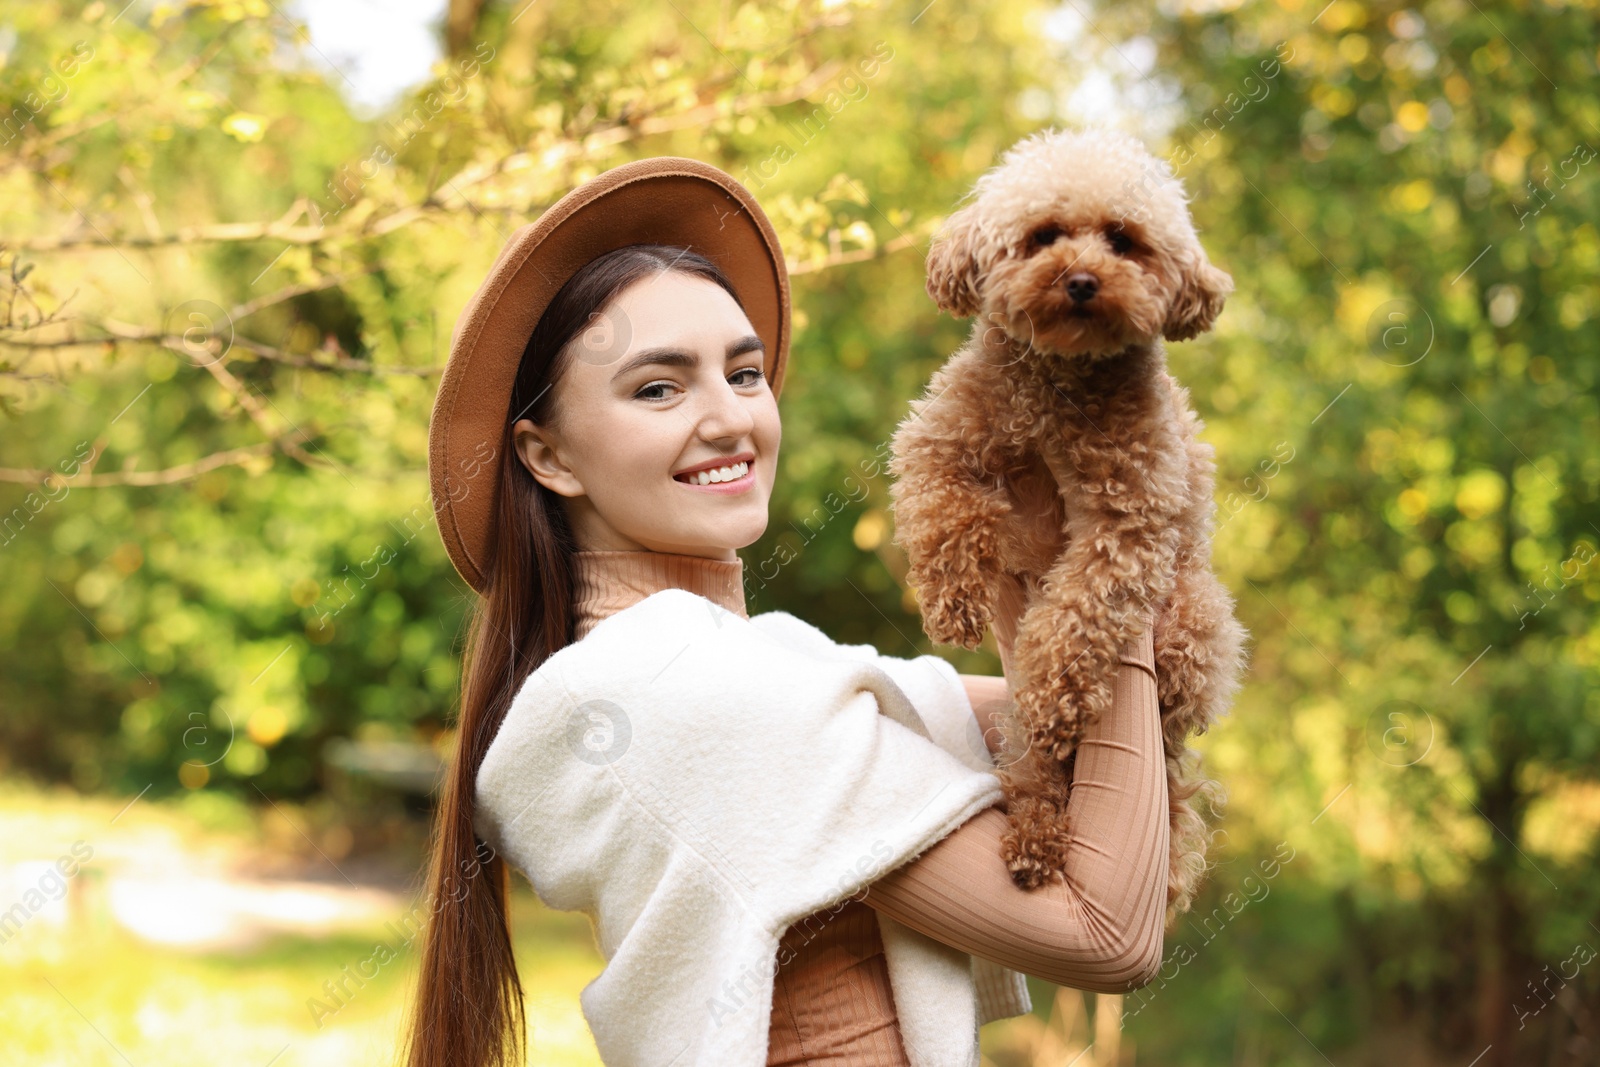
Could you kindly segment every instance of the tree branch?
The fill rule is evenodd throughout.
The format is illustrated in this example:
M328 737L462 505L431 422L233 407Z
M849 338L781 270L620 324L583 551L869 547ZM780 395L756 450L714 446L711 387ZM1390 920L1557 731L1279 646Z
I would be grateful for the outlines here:
M86 338L74 337L31 340L0 337L0 346L39 350L113 344L120 342L156 344L178 353L198 363L221 360L228 354L221 346L225 338L213 330L196 336L175 335L108 319L84 324L105 331L108 336ZM297 355L275 346L236 335L229 342L229 349L238 348L260 358L285 365L328 372L348 372L426 377L443 373L443 366L422 366L384 365L343 355L342 350L324 350L338 353L328 359ZM199 352L207 353L207 360L196 360Z
M75 487L148 486L172 484L190 479L208 471L222 466L242 464L258 456L270 454L277 448L277 443L269 441L254 445L218 452L189 463L154 471L126 471L103 474L84 473L70 480ZM59 472L48 469L34 470L7 468L0 468L0 481L7 482L42 485L53 476L57 479L64 478Z
M874 248L837 253L818 259L792 263L786 268L790 277L820 272L836 266L882 258L907 247L916 247L919 243L913 235L902 234Z
M103 233L94 227L51 236L36 236L12 240L12 247L35 252L66 251L98 247L150 248L207 243L233 243L272 240L294 245L307 245L349 237L378 237L398 229L429 213L452 210L449 201L432 194L422 200L348 226L300 225L299 219L310 214L311 204L304 196L297 198L281 218L268 221L207 224L154 233ZM466 167L441 185L455 193L464 207L475 208L464 192L504 172L526 166L551 167L568 158L589 158L600 150L652 135L703 126L716 118L775 107L802 99L838 71L839 61L829 60L788 88L744 95L725 104L712 103L667 116L632 117L580 136L564 138L537 153L516 152L491 162Z

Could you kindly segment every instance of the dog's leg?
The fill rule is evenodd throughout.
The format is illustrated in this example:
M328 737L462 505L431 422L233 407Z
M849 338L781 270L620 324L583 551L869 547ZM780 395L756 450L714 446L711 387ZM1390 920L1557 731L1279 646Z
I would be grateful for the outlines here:
M1238 688L1243 668L1245 631L1234 615L1232 595L1204 562L1186 561L1181 568L1173 591L1156 620L1155 655L1163 729L1169 748L1182 742L1189 734L1203 734L1216 719L1226 713Z
M890 488L896 540L906 551L910 565L907 580L914 588L921 606L924 629L933 641L972 649L979 646L991 616L992 580L999 568L999 529L1013 510L1000 476L985 467L999 458L985 454L993 448L987 411L995 402L996 391L986 380L986 364L970 350L964 350L932 376L923 399L913 402L912 411L892 437L890 470L896 477Z
M1093 481L1094 491L1067 480L1069 472L1060 457L1046 457L1060 471L1067 518L1067 545L1049 569L1019 626L1015 654L1022 683L1016 701L1037 742L1054 748L1056 757L1063 759L1084 728L1109 704L1118 649L1142 630L1171 590L1180 531L1162 512L1159 498L1142 490L1149 473L1133 468L1128 450L1106 441L1079 448L1099 450L1098 466L1109 474ZM1115 499L1103 489L1108 482L1125 486ZM1145 506L1128 506L1135 498ZM1079 468L1096 469L1089 462Z

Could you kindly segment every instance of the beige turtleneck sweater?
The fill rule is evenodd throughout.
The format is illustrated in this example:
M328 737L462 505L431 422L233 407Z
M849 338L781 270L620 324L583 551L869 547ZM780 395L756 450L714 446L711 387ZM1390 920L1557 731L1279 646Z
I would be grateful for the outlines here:
M866 897L794 923L785 934L773 992L768 1067L908 1067L874 910L961 951L1064 986L1118 993L1148 982L1160 962L1166 897L1168 810L1151 637L1148 629L1135 648L1124 651L1112 708L1088 729L1079 746L1068 810L1075 837L1065 880L1029 892L1015 887L999 854L1006 815L997 807L986 808L917 858L873 882ZM746 618L742 562L644 550L578 551L573 640L581 639L602 619L664 588L684 588ZM996 680L962 675L970 694L993 695Z
M680 588L704 597L748 619L743 583L743 560L724 561L683 554L628 550L583 550L575 553L576 585L574 600L574 641L582 639L601 620L664 588Z

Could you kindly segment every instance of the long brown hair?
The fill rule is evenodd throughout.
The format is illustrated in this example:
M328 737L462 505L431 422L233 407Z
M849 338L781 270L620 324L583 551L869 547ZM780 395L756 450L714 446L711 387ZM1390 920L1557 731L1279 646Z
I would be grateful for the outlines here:
M669 269L715 282L739 302L732 284L713 261L681 247L639 243L601 255L580 269L556 294L534 328L519 365L500 445L494 545L485 572L487 588L472 609L463 656L461 698L455 745L437 804L431 852L425 875L432 912L423 932L417 992L402 1038L406 1067L503 1067L524 1062L526 1019L509 926L510 867L473 829L476 775L517 691L531 672L572 639L575 540L560 497L534 479L513 452L512 425L522 417L552 428L560 422L553 400L557 385L574 356L572 341L630 283Z

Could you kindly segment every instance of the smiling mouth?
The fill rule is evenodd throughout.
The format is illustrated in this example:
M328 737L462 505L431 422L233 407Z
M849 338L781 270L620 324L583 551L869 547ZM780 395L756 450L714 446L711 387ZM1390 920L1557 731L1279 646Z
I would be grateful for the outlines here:
M707 485L738 480L748 473L750 466L746 460L724 467L701 471L674 477L678 481L693 485Z

